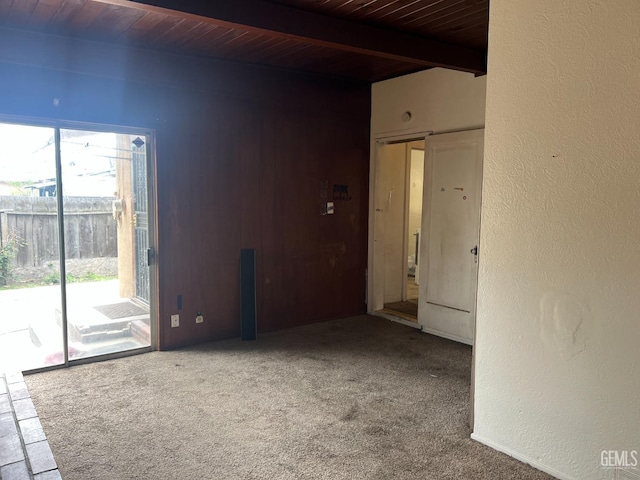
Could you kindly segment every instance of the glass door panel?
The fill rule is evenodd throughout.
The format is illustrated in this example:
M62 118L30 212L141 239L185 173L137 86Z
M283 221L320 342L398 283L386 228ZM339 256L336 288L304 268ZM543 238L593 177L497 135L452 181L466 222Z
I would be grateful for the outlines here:
M0 123L0 370L26 370L65 363L62 322L60 262L56 170L55 130L51 128Z
M146 149L147 139L143 136L83 130L62 129L60 133L61 143L61 169L63 196L66 291L69 352L70 360L125 351L150 346L149 277L147 261L148 235L147 220Z

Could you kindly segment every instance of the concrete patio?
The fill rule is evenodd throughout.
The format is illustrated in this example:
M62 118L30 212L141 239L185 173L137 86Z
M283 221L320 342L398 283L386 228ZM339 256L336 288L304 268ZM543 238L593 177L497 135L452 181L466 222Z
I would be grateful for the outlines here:
M22 371L63 362L63 340L61 324L61 298L59 285L29 288L0 290L0 371ZM115 313L115 320L95 309L101 307L106 314L110 313L104 307L131 302L120 297L118 291L118 280L75 283L67 284L67 304L70 338L70 357L77 358L148 346L144 336L148 336L149 315L144 309L135 305L123 313ZM132 338L130 325L134 321L143 334Z

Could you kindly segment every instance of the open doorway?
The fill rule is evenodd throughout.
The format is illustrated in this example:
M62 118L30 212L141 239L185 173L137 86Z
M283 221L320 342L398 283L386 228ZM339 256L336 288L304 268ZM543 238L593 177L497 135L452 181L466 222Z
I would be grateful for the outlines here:
M483 150L483 129L427 135L424 140L378 141L376 145L373 174L372 237L368 298L368 311L449 339L473 345L475 326L475 303L477 287L477 274Z
M148 133L114 129L82 129L6 123L0 123L0 339L0 367L21 370L30 370L127 352L149 350L154 346L153 282L155 278L149 265L153 234L153 204L149 179L152 138Z
M382 294L383 302L380 309L383 313L395 316L417 326L419 297L419 287L420 236L422 217L424 170L424 139L399 142L378 144L376 176L376 222L379 234L375 240L381 244L379 255L382 266Z

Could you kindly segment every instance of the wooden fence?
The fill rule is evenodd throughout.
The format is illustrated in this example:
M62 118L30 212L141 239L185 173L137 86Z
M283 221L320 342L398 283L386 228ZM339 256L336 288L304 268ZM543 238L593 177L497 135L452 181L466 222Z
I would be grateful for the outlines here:
M0 241L6 242L11 234L16 234L20 242L20 246L13 264L16 268L27 267L42 267L59 260L58 227L56 197L0 196ZM65 255L67 259L88 259L110 257L117 257L117 241L116 222L112 214L112 198L96 197L67 197L64 201L64 215Z

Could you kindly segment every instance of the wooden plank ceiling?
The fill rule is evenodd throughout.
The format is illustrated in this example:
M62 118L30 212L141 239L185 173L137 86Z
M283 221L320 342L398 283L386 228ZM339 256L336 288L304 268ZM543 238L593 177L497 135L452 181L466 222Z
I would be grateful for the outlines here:
M437 66L482 74L486 72L488 13L488 0L210 0L205 2L190 0L0 0L0 26L39 31L161 50L197 56L261 64L360 81L373 82Z

